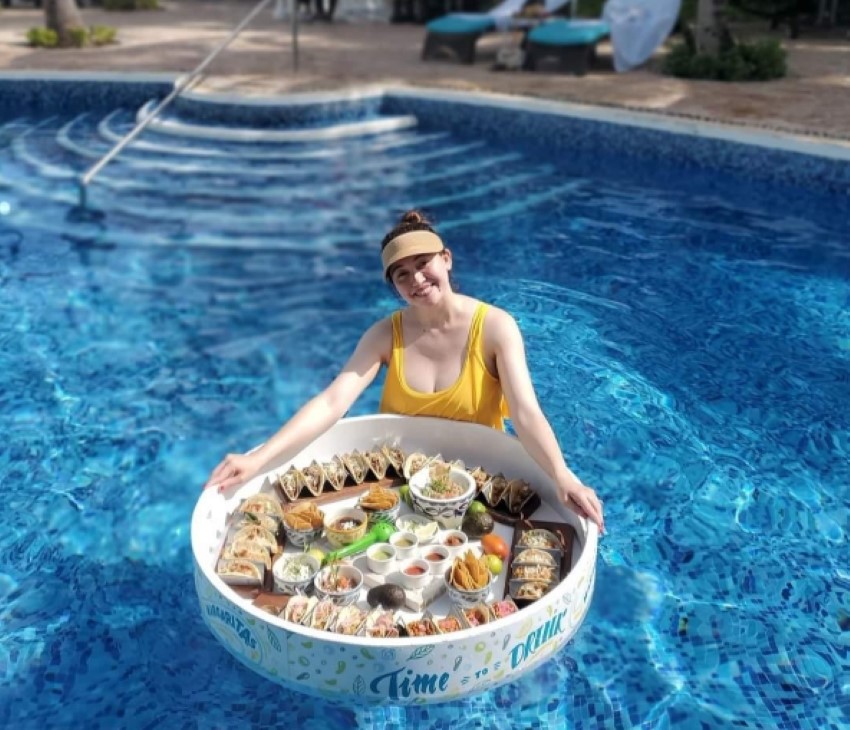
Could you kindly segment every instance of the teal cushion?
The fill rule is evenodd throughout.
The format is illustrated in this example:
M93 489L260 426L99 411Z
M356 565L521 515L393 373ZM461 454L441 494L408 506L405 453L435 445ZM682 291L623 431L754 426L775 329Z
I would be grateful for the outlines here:
M480 17L473 17L465 14L461 15L449 14L426 23L429 32L448 34L456 34L465 35L470 34L483 33L495 28L495 24L491 17L484 15Z
M560 46L579 45L587 45L595 43L609 34L610 30L608 25L603 21L586 21L555 20L543 23L532 30L528 35L529 40L539 44Z

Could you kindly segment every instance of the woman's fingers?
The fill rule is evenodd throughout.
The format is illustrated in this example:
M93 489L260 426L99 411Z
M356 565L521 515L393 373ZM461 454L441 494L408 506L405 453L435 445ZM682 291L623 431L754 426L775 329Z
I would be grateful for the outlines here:
M222 492L235 485L239 485L243 482L243 478L241 474L237 473L219 477L211 476L207 483L205 484L204 489L208 489L212 488Z
M602 504L594 490L588 487L582 485L579 489L574 492L565 494L565 503L582 517L592 520L597 526L601 533L605 533Z
M219 492L223 492L232 487L241 485L243 481L242 475L237 475L222 480L218 483L217 487Z
M217 466L213 471L203 489L219 487L220 492L223 483L227 480L239 474L241 471L235 463L235 455L229 453Z
M594 521L599 529L601 534L605 534L605 529L602 508L598 498L593 498L589 500L589 507L588 509L590 518Z
M223 467L222 463L213 470L204 486L204 489L207 489L218 486L219 482L222 477Z
M231 463L232 461L232 455L228 454L218 465L214 470L211 476L211 479L216 479L226 475L226 473L232 469Z

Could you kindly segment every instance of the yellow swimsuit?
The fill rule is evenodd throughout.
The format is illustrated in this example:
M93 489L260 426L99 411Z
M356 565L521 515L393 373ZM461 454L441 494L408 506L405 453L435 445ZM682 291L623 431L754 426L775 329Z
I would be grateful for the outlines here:
M380 412L417 416L430 416L478 423L504 431L503 417L508 415L499 380L489 373L484 362L483 349L483 325L488 305L479 302L474 313L467 342L466 355L459 377L450 387L433 393L424 393L413 390L407 385L404 375L404 346L402 332L401 311L392 314L393 346L380 405Z

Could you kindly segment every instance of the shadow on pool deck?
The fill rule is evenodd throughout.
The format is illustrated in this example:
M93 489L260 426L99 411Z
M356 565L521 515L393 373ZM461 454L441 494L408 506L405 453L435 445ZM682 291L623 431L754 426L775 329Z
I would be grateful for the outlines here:
M810 30L798 41L785 41L789 54L789 77L769 83L732 84L679 80L659 74L661 51L642 69L625 74L613 73L608 44L600 45L601 66L582 78L553 73L497 72L490 69L501 44L519 44L519 35L494 33L481 39L476 65L420 61L424 27L364 21L300 25L300 69L293 71L290 24L272 19L270 9L261 14L234 44L219 57L200 86L200 90L263 96L388 83L465 90L478 90L636 109L850 140L850 43L845 30L833 32L829 38ZM185 0L165 3L164 11L127 13L84 9L86 23L116 26L121 44L107 48L58 51L31 49L24 44L26 29L44 23L41 11L21 6L2 11L0 34L0 71L37 70L133 72L182 72L192 70L254 6L246 0L223 0L217 3ZM767 35L767 23L754 23L747 30Z

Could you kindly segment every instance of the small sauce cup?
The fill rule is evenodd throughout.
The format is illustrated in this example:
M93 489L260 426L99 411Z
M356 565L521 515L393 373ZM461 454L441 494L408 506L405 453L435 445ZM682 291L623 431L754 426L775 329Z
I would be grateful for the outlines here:
M398 567L399 579L403 586L410 589L418 589L424 587L431 579L431 574L429 562L421 558L411 558L401 562Z
M466 534L459 530L448 530L439 539L439 544L447 549L450 557L454 557L464 551L468 546L468 538Z
M370 570L376 573L384 575L390 572L395 565L397 556L395 547L389 544L382 543L370 546L366 551L367 564Z
M415 555L419 544L417 536L411 532L396 532L391 535L389 542L391 546L395 548L397 559L403 559L409 558Z
M449 565L452 557L448 548L442 545L429 545L420 549L420 556L430 565L430 571L432 575L443 575L446 569Z

